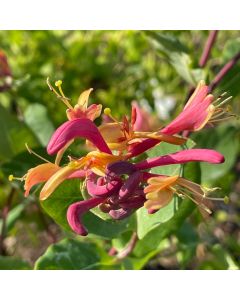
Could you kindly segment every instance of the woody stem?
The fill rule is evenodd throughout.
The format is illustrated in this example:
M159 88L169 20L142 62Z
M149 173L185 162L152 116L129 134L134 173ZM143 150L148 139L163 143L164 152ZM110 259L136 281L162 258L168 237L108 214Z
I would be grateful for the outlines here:
M213 30L209 32L209 36L208 37L202 53L201 57L199 61L199 67L203 68L206 64L208 59L213 45L216 39L218 32L217 30Z
M227 63L223 66L213 80L209 86L209 92L210 92L216 88L216 87L219 83L224 77L236 64L240 58L240 52L239 52Z

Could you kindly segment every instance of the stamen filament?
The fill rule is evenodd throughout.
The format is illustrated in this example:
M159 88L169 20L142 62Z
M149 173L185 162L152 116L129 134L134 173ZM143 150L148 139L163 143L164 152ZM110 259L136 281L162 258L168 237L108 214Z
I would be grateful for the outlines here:
M218 102L226 95L227 95L228 92L223 92L214 102L213 100L213 104L217 103Z
M113 117L111 113L111 109L109 108L105 108L104 110L104 114L111 118L113 121L119 124L121 123L117 120L117 119Z
M60 80L59 80L55 82L55 86L57 86L59 90L59 91L63 98L67 98L66 97L63 92L61 85L62 85L62 81Z
M221 106L230 101L230 100L234 97L230 96L224 100L217 105L216 104L216 108L220 107Z
M61 94L59 94L56 90L51 84L48 76L47 80L47 84L49 88L57 97L59 99L71 110L73 110L73 108L69 102L70 99L65 97L63 93Z
M224 118L220 119L216 119L210 120L211 123L215 123L225 121L230 119L236 115L231 115L231 116Z
M30 154L34 154L35 156L48 163L52 163L50 161L44 158L38 154L29 147L27 143L25 143L25 148L26 146L27 150Z
M26 174L22 177L17 177L13 176L13 174L12 174L10 175L9 175L8 179L10 182L14 180L24 181L25 177L26 179Z

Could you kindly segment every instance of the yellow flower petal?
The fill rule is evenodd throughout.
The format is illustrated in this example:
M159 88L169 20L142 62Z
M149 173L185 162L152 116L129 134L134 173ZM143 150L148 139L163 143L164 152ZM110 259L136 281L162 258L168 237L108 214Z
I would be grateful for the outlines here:
M93 90L91 87L90 89L86 90L80 94L80 95L77 102L78 102L78 105L85 110L87 109L89 96L90 94Z
M25 179L25 183L24 187L25 191L25 196L27 197L29 194L30 189L36 184L41 183L46 181L61 168L57 165L52 163L43 163L45 164L41 164L34 168L32 168L28 171Z
M144 192L147 193L151 191L159 191L168 187L174 184L178 180L179 176L177 174L176 176L164 177L165 176L157 177L153 177L151 178L147 181L149 185L144 189Z
M159 209L165 206L171 201L173 194L173 192L169 189L165 189L160 191L147 194L146 198L149 199L144 203L144 207L147 209Z
M48 198L61 183L66 179L73 173L78 169L82 167L81 166L79 163L78 167L74 166L73 162L68 165L60 169L54 174L49 179L45 184L42 189L40 195L40 200L44 200Z

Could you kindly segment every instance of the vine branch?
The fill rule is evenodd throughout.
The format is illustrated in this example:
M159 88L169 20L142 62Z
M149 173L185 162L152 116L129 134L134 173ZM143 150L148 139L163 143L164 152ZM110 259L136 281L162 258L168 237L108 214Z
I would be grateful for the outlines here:
M217 30L214 30L210 31L209 35L205 44L201 57L199 61L199 67L203 68L206 64L208 59L213 45L216 39L218 32Z
M224 77L236 64L240 58L240 52L239 52L227 63L222 67L213 80L210 84L209 87L209 92L210 92L216 88L216 87L219 83Z

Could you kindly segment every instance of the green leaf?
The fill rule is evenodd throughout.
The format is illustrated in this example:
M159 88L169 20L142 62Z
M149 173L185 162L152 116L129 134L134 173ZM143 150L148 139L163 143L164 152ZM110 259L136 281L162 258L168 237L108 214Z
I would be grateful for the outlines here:
M55 222L68 231L72 231L68 224L66 217L66 213L69 205L75 202L82 200L80 189L80 181L76 179L74 180L68 180L61 184L56 190L47 200L41 201L41 205L46 212L53 218ZM89 234L92 234L100 236L104 238L113 238L118 236L123 232L131 230L135 227L135 217L133 216L120 221L110 220L103 220L91 212L87 212L83 217L83 223L88 230Z
M197 82L195 80L194 76L193 76L191 67L192 65L192 61L189 55L184 53L173 53L169 56L170 62L170 63L175 69L180 76L188 83L194 86L195 86Z
M177 210L177 199L175 196L174 199L165 207L161 209L157 212L153 214L148 214L147 210L143 207L138 210L137 213L137 232L139 239L143 239L145 235L154 228L158 226L163 223L167 222L168 220L172 218Z
M35 137L31 131L24 123L19 121L16 117L10 115L6 109L0 105L0 142L1 140L0 147L0 159L4 161L12 157L17 154L26 149L24 144L27 143L32 147L37 145L38 143Z
M174 200L169 204L176 205L174 213L170 210L170 213L165 215L166 221L159 224L154 223L149 221L149 226L142 217L141 219L142 225L139 224L140 220L138 218L138 226L146 227L148 230L143 231L145 235L144 234L142 239L138 241L135 249L134 254L138 257L145 255L153 251L154 256L154 250L158 249L161 244L162 240L167 237L171 234L178 232L188 216L192 213L196 206L193 202L187 199L182 200L175 196L175 202ZM183 173L184 177L195 182L200 183L201 175L201 171L198 163L190 163L185 165L183 169ZM158 213L159 213L163 210L161 209ZM157 222L157 216L155 221ZM154 216L155 214L151 215Z
M161 209L157 212L153 214L148 214L147 210L144 207L139 209L137 212L137 229L138 237L141 239L150 231L156 227L166 222L172 218L178 209L179 201L178 197L174 196L172 201L165 207ZM168 144L163 142L156 147L152 149L147 152L149 157L154 157L171 153L179 151L179 146L173 145ZM169 176L176 175L181 175L182 166L180 164L176 165L173 165L154 168L153 172L158 174L171 175ZM191 148L196 144L191 140L184 146L187 148ZM199 174L199 168L194 170L195 174ZM190 172L192 175L192 168Z
M188 48L179 41L175 36L168 34L164 34L159 32L153 31L144 31L145 34L150 37L157 41L160 48L162 50L168 53L171 52L183 52L187 53L188 52Z
M28 106L28 107L24 114L24 118L26 123L32 130L38 139L42 146L46 146L49 142L50 138L54 131L54 127L48 116L47 110L45 106L41 104L37 103Z
M11 230L14 226L16 222L21 216L23 212L26 205L25 203L20 203L22 204L19 204L12 209L11 210L8 214L6 225L6 230L7 232ZM0 220L0 232L2 228L2 220Z
M14 257L4 256L0 256L0 270L28 270L32 269L30 265L26 262L20 259Z
M185 80L192 85L196 85L197 76L195 80L196 71L192 72L192 61L190 56L189 56L187 47L180 42L176 37L168 34L163 34L158 32L152 31L146 31L145 34L151 38L155 47L161 55L164 54L168 58L169 62L175 69L178 74Z
M133 252L136 257L140 257L147 254L152 251L158 249L159 245L160 245L162 240L172 234L178 230L185 220L193 211L195 207L194 203L189 200L184 200L179 207L179 208L173 217L166 222L162 224L161 224L150 231L145 235L143 239L139 240Z
M239 265L238 267L237 263L228 251L221 246L223 245L217 244L216 244L212 247L211 252L211 260L207 260L202 263L199 267L199 269L210 270L239 270Z
M240 37L232 39L229 40L225 43L222 55L223 56L223 60L226 62L231 59L238 53L240 52Z
M86 270L107 269L113 269L113 258L108 256L107 254L96 245L71 239L64 239L58 243L50 246L47 250L36 262L34 268L38 270Z

